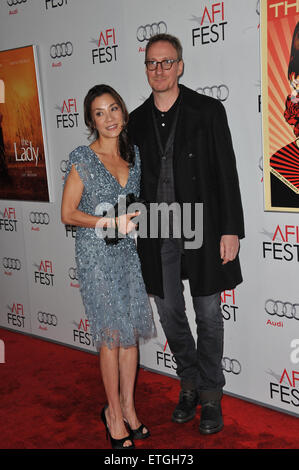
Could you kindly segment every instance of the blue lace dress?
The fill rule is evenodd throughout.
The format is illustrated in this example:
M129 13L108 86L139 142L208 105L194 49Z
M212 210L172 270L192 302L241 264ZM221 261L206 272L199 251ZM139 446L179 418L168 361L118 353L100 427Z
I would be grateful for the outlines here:
M136 344L142 339L149 339L156 335L151 308L142 277L139 259L136 248L135 239L128 237L123 238L115 245L107 245L104 239L99 237L95 229L91 228L77 227L75 250L79 284L86 315L88 319L93 339L98 348L105 344L108 348L119 347L128 347ZM135 147L135 164L130 169L127 185L123 188L102 163L94 152L87 146L79 146L70 153L65 179L66 181L73 164L74 165L84 185L83 193L78 209L92 215L100 215L106 204L115 205L119 197L131 193L139 196L140 170L140 159L137 147Z

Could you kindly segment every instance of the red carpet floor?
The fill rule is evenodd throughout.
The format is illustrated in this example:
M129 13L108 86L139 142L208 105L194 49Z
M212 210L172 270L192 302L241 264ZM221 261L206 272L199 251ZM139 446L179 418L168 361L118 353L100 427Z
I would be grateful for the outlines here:
M0 449L110 449L105 439L105 432L99 417L100 411L105 403L105 396L99 372L98 359L96 355L0 329L0 337L5 343L5 363L0 365ZM136 406L142 421L151 429L152 437L144 441L136 441L136 447L140 449L299 449L299 419L295 417L227 396L223 397L224 430L216 435L203 436L198 433L199 415L191 422L179 425L171 422L170 417L176 403L179 391L179 382L175 379L140 369L139 373L136 392Z

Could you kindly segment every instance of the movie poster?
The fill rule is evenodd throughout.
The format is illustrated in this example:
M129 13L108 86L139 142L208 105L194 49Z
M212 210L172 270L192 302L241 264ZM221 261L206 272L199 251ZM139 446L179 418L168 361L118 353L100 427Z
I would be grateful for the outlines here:
M0 199L50 202L48 166L43 119L39 89L39 82L36 51L35 46L29 46L0 52Z
M299 0L293 1L261 0L261 49L262 71L262 96L263 130L264 180L265 200L265 210L287 212L299 212Z

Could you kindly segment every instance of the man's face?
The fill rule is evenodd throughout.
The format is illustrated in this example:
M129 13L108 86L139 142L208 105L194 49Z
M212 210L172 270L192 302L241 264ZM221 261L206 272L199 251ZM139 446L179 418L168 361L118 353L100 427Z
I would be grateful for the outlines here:
M182 74L183 68L183 62L182 60L179 62L174 62L170 70L162 70L161 64L158 65L156 69L152 71L146 70L146 74L148 79L149 84L154 92L161 93L173 90L177 88L178 84L178 77ZM169 42L165 41L159 41L152 44L149 49L147 55L146 60L154 60L159 62L166 59L177 59L177 52L175 48Z

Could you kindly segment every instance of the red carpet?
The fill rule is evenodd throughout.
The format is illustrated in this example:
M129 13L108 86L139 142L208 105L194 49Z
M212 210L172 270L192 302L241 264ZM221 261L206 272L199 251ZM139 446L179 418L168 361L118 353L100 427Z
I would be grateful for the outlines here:
M96 355L66 347L2 329L0 329L0 337L5 343L5 363L0 365L0 449L109 449L105 436L104 428L99 418L100 411L105 402L105 396L102 384ZM170 417L177 400L179 389L179 382L175 379L140 369L138 376L138 382L136 392L136 405L140 418L151 430L152 437L144 441L136 441L136 447L142 449L299 449L299 422L298 418L227 396L223 397L224 430L216 435L203 436L198 433L199 415L191 422L181 425L170 422Z

